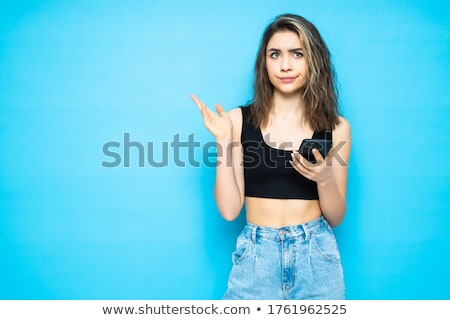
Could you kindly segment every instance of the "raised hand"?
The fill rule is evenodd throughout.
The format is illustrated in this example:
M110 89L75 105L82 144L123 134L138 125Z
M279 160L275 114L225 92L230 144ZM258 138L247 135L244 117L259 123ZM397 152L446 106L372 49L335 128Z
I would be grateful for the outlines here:
M190 96L197 106L201 113L204 121L204 125L213 136L219 141L232 141L232 129L233 127L232 122L229 116L222 107L218 104L215 106L217 113L214 112L205 105L202 101L198 99L195 95L191 94Z

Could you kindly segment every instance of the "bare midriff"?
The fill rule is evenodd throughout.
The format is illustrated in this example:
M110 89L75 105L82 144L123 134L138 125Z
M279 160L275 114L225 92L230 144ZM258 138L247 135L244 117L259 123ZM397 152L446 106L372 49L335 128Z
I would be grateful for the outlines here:
M246 218L249 223L261 226L277 228L287 226L302 224L313 220L321 216L321 210L318 200L288 199L256 198L258 197L246 197Z

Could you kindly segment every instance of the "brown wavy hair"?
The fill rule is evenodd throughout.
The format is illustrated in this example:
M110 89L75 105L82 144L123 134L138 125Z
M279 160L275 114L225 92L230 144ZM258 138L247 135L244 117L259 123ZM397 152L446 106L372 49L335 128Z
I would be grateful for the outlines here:
M250 113L250 123L257 128L268 124L269 113L272 107L274 87L270 81L268 76L266 64L266 51L268 43L272 37L276 32L288 30L297 33L304 48L308 66L308 79L306 84L301 93L303 99L305 103L305 120L314 131L329 131L335 128L339 121L338 93L336 85L334 68L332 64L329 50L318 30L311 22L300 16L292 14L284 14L278 16L266 27L261 40L254 69L253 98L251 102Z

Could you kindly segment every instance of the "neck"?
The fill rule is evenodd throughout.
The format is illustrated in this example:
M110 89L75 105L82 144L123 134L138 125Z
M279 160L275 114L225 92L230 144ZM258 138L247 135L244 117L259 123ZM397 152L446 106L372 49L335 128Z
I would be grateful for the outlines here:
M293 116L302 116L304 111L304 102L300 94L296 93L297 94L288 94L290 95L280 93L275 90L273 98L273 102L272 113L278 113L289 114Z

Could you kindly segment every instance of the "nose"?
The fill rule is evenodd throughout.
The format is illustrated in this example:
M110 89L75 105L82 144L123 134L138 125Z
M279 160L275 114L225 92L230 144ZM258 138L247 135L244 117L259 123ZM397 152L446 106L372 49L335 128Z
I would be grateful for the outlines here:
M291 62L289 57L283 57L281 60L281 66L280 64L281 71L287 71L291 70Z

